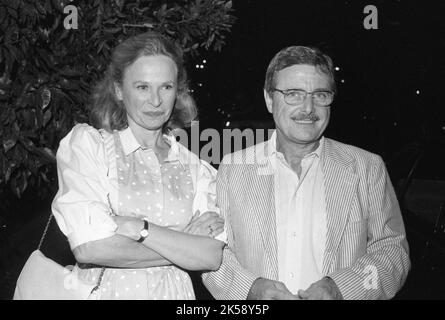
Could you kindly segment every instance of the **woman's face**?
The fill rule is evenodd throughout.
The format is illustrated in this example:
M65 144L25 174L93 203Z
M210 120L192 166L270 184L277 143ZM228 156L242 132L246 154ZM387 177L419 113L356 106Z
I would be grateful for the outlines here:
M131 127L136 126L141 129L158 130L168 121L172 112L177 94L177 67L174 61L170 58L164 55L155 55L153 56L143 56L139 58L132 64L125 69L123 77L122 85L115 84L117 98L122 101L126 109L128 122Z

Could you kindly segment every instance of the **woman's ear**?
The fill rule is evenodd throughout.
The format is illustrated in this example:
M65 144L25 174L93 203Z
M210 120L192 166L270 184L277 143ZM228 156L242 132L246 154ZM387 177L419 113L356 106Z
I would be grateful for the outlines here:
M116 82L114 82L114 86L116 97L119 100L123 100L122 91L120 85Z

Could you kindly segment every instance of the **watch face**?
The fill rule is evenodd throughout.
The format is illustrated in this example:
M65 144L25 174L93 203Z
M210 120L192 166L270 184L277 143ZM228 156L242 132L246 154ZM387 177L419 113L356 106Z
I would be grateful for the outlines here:
M140 232L141 237L147 237L148 235L148 230L145 230L145 229Z

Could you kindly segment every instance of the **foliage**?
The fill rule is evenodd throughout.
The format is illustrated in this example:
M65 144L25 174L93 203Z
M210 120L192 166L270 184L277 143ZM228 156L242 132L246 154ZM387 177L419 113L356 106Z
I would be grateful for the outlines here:
M150 30L156 30L178 41L190 57L197 55L204 49L219 51L224 44L225 33L229 32L235 20L231 1L221 0L168 1L144 0L98 0L86 1L50 0L0 0L0 192L9 186L18 198L29 185L34 186L41 196L56 189L55 154L60 140L77 122L87 122L88 116L87 104L91 86L100 78L108 63L111 49L121 40L131 35ZM78 11L78 29L65 29L64 22L70 12L63 12L67 5L74 5Z

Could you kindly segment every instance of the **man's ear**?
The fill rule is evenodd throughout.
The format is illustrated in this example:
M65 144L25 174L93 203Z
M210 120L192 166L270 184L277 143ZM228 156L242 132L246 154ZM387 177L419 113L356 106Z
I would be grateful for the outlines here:
M114 86L116 97L119 100L123 100L122 91L119 84L115 82L114 81Z
M264 91L264 97L267 108L270 113L273 113L273 109L272 107L273 103L273 99L272 98L266 90L264 88L263 93Z

